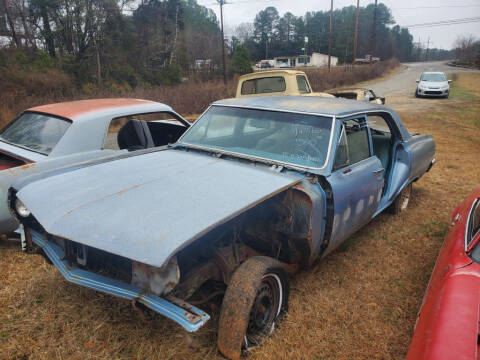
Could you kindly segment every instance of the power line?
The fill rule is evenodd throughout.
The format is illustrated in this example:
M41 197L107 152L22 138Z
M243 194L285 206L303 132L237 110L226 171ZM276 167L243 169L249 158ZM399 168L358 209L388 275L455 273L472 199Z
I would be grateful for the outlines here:
M400 10L407 10L426 9L432 9L451 8L461 8L476 7L480 7L480 4L474 4L470 5L455 5L435 6L429 6L409 7L398 7L395 9Z
M468 18L456 19L440 21L427 23L415 24L405 26L403 27L412 28L419 28L430 27L441 26L452 25L469 23L480 22L480 17L474 17L472 18Z
M264 2L276 2L281 0L238 0L236 1L226 1L225 0L224 5L235 5L245 3ZM200 4L198 5L205 6L209 6L218 5L218 3L207 3L205 4Z

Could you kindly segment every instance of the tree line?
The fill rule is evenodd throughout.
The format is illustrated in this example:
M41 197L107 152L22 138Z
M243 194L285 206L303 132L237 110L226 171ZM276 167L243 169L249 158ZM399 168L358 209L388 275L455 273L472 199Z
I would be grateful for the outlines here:
M202 70L204 79L217 76L221 69L221 39L219 21L212 10L198 4L196 0L0 0L0 70L14 66L39 70L54 67L69 75L80 86L133 88L140 85L153 85L176 84L196 71ZM308 12L303 16L296 16L289 12L281 16L275 7L267 7L256 15L253 22L239 25L230 39L225 41L229 74L250 72L252 61L293 54L318 52L327 54L328 48L330 13L323 11ZM409 30L396 25L390 10L383 4L378 4L375 31L376 37L374 54L382 59L395 57L402 61L424 60L426 52L420 45L415 45ZM338 56L340 63L351 63L353 59L353 48L356 7L351 6L333 11L333 28L332 55ZM359 9L358 56L369 54L370 50L374 5L368 5ZM449 52L429 48L429 57L440 59L450 56Z
M243 23L236 28L232 43L238 43L246 47L254 59L265 59L292 54L319 52L324 54L328 54L330 25L330 11L307 12L304 16L296 16L289 12L281 16L275 7L267 7L256 15L253 23ZM389 8L381 2L377 8L375 29L375 42L374 55L383 59L395 57L401 61L415 61L424 60L425 52L421 45L414 43L414 39L408 29L395 25L395 21ZM338 57L340 63L353 63L353 56L354 38L356 15L356 6L349 6L333 10L332 55ZM372 30L375 5L371 4L359 9L358 42L357 57L362 57L371 53ZM451 56L450 52L437 49L428 49L432 58L441 59Z
M30 51L29 56L43 57L46 53L49 58L48 63L53 63L75 78L79 84L89 82L100 86L107 81L122 83L132 87L145 83L154 85L175 83L180 81L182 73L187 73L194 64L196 59L219 58L220 42L218 22L214 12L198 4L195 0L0 0L0 34L8 38L8 48Z

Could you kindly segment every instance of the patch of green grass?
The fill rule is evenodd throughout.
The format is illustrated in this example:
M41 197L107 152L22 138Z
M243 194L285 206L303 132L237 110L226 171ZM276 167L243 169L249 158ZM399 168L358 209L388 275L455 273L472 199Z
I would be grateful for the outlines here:
M450 86L450 97L455 99L469 101L474 101L476 100L480 97L470 89L464 87L459 85L458 81L455 81L459 77L451 77L454 81L452 82Z
M448 224L446 223L441 222L433 220L422 223L422 224L419 225L421 233L429 237L437 238L442 240L445 236L448 230Z

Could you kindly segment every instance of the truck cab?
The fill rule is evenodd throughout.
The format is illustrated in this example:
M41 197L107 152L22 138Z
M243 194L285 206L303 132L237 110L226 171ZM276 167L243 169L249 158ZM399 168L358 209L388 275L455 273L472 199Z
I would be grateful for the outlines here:
M291 70L272 70L270 71L263 71L241 76L239 79L237 87L236 97L261 96L281 95L296 96L308 96L333 97L333 95L325 93L317 93L312 91L312 88L307 76L303 71Z

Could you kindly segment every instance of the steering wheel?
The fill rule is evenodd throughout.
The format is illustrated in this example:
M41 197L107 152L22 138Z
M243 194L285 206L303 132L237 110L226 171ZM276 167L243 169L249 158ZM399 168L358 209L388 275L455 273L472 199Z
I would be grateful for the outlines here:
M286 149L294 148L295 152L295 153L300 154L306 157L307 159L315 156L322 157L323 154L321 152L317 147L310 142L308 141L295 138L291 138L293 139L288 140L284 145Z

